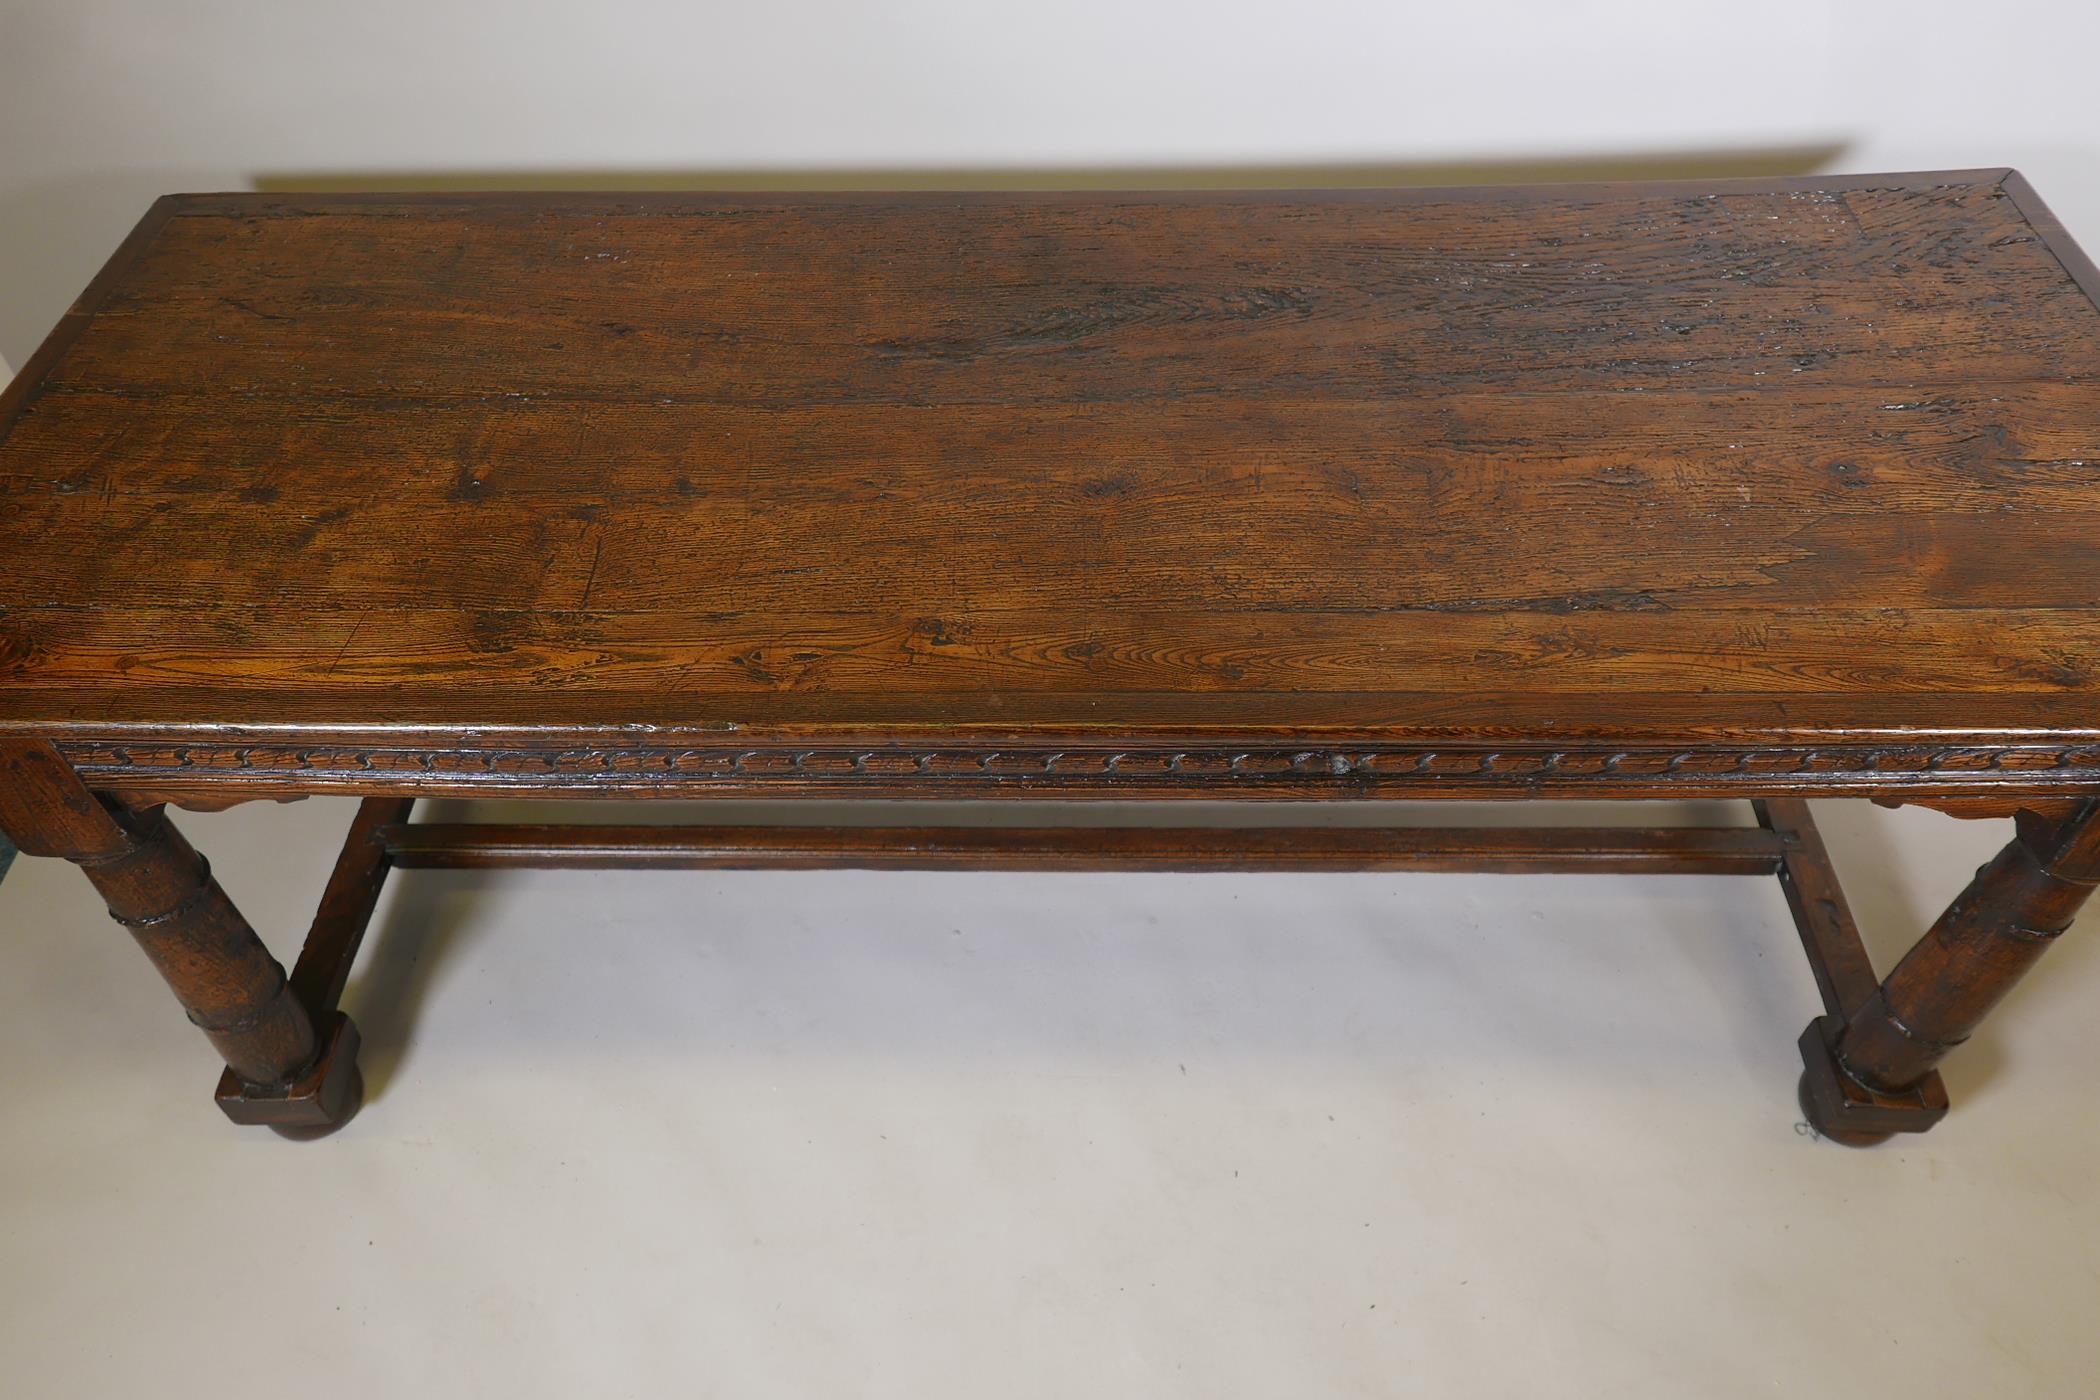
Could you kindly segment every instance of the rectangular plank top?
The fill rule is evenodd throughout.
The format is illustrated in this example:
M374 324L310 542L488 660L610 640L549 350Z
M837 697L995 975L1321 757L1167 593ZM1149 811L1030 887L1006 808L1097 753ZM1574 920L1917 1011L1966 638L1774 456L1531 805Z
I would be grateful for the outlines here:
M1575 736L1728 742L2095 737L2100 719L2100 279L2018 175L1987 171L1752 182L1319 194L174 196L158 204L0 402L0 730L56 736L391 733L437 738L583 731L852 740L971 735L1036 749L1126 735L1480 742Z

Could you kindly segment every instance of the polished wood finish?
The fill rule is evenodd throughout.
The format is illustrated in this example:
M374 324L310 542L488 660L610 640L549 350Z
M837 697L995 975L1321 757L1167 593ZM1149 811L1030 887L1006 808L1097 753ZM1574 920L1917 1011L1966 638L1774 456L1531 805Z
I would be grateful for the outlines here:
M1781 841L1778 875L1827 1011L1846 1013L1871 997L1877 984L1874 970L1836 875L1836 871L1806 802L1796 799L1771 799L1754 805L1761 826Z
M2014 839L1988 863L1867 1002L1852 1009L1842 1032L1832 1039L1831 1050L1839 1068L1854 1081L1877 1094L1898 1095L1910 1092L1952 1048L1960 1044L2071 923L2100 880L2100 800L2060 823L2024 818Z
M214 1098L232 1120L246 1124L267 1124L286 1137L306 1138L328 1134L346 1124L362 1107L365 1086L357 1059L361 1036L354 1022L337 1008L392 863L377 833L385 824L408 821L414 806L413 799L370 799L360 805L289 980L290 991L318 1024L327 1027L320 1053L308 1072L263 1089L244 1083L230 1067L222 1077Z
M1870 1145L1898 1132L1925 1130L1946 1113L1948 1103L1935 1066L1961 1043L2067 928L2100 880L2100 799L2059 820L2035 813L2021 814L2015 838L1976 877L1883 983L1860 995L1856 986L1803 1034L1803 1105L1820 1130L1850 1145Z
M986 793L1528 793L2066 795L2100 786L2094 659L2100 323L2054 220L2004 171L1576 189L1157 196L197 196L164 200L0 405L0 726L46 734L97 785L175 797L207 790Z
M1876 804L1888 807L1921 806L1966 820L2014 818L2026 812L2049 820L2065 820L2081 809L2085 800L2079 797L2045 798L1957 799L1943 800L1903 798L1874 798Z
M278 1093L312 1066L319 1050L308 1009L292 993L283 970L212 877L208 866L158 808L132 810L99 802L48 745L30 741L0 741L0 824L26 852L67 858L79 866L102 896L112 918L127 929L170 987L192 1023L205 1033L241 1086L266 1094Z
M344 1126L361 1108L366 1088L357 1059L361 1041L357 1026L347 1015L335 1011L324 1023L327 1028L318 1057L306 1068L279 1085L259 1086L244 1083L230 1066L223 1074L215 1092L215 1100L231 1122L268 1127L294 1141L326 1136Z
M1946 1107L1932 1064L2069 913L2100 778L2100 275L2020 176L1992 170L1794 180L1332 194L173 196L156 205L0 401L0 824L25 851L80 861L234 1066L220 1098L242 1120L325 1128L356 1108L356 1030L335 1007L390 864L1035 865L1057 868L1711 869L1781 874L1827 1007L1802 1041L1811 1121L1846 1142L1929 1125ZM410 823L408 802L443 796L1066 798L1756 798L1762 827L1732 834L941 831L480 832ZM1841 794L2022 820L2021 840L1883 987L1873 977L1802 798ZM289 983L160 812L330 792L368 797Z
M381 827L376 837L397 868L738 869L990 869L1292 872L1325 870L1478 871L1509 873L1775 874L1779 871L1786 841L1775 833L1747 828L1547 829L1004 827L807 827L525 826L501 824L426 823Z
M360 805L290 978L291 985L305 1005L319 1012L333 1011L338 1005L364 934L394 859L381 833L409 819L415 803L407 799L370 799Z

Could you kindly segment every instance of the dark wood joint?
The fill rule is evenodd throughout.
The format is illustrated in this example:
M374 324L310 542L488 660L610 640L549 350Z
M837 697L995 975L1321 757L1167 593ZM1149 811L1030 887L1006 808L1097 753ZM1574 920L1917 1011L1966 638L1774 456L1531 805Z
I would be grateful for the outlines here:
M1862 1083L1846 1070L1836 1051L1845 1023L1837 1016L1825 1015L1810 1023L1798 1042L1805 1070L1800 1084L1801 1106L1810 1124L1823 1136L1848 1146L1870 1146L1898 1133L1922 1133L1945 1117L1950 1104L1940 1075L1932 1070L1904 1091L1883 1091Z
M289 1137L317 1136L338 1129L353 1117L362 1103L365 1086L357 1063L361 1037L352 1019L337 1011L329 1023L329 1031L317 1060L285 1084L250 1085L229 1068L222 1075L214 1098L227 1117L236 1124L268 1126Z
M1803 1104L1815 1126L1841 1142L1876 1132L1915 1131L1906 1127L1867 1128L1860 1125L1879 1119L1859 1105L1941 1101L1935 1066L1963 1042L2074 920L2100 878L2100 802L2087 801L2062 821L2025 811L2017 818L2015 836L1977 875L1868 999L1839 1015L1825 1016L1802 1042L1807 1068L1802 1087Z

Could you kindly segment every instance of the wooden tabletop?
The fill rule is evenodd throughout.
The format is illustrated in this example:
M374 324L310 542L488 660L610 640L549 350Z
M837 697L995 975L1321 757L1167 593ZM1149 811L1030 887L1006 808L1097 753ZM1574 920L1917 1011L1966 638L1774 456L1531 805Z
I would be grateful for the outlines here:
M0 730L78 739L403 733L435 747L562 731L858 741L971 735L1042 751L1113 735L1505 742L1574 736L1744 744L1903 736L1938 742L2093 740L2100 716L2100 279L2019 176L1988 171L1644 186L1212 195L175 196L158 203L0 403Z

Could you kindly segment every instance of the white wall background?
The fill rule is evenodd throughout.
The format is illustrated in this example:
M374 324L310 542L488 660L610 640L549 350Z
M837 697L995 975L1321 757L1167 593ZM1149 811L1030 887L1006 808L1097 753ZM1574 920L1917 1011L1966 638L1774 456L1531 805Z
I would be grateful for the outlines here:
M2100 939L2072 940L1948 1070L1957 1114L1924 1142L1848 1155L1790 1134L1793 1038L1815 1001L1775 884L1767 882L1311 880L704 875L634 882L614 901L583 875L397 879L353 993L379 1100L348 1133L310 1151L226 1128L204 1099L211 1058L70 868L19 861L0 900L0 1395L966 1395L2062 1396L2089 1392L2099 1365L2095 989ZM1394 3L1390 0L741 0L0 0L0 356L20 364L155 194L323 179L878 184L1411 181L1519 175L2018 165L2100 252L2100 4L2087 0ZM1884 968L2003 831L1851 802L1825 819ZM256 806L191 826L261 927L300 928L347 819L340 801Z
M2100 245L2100 119L2090 90L2100 11L2090 0L1763 0L1722 5L1686 0L1524 0L1426 6L1382 0L883 0L565 0L356 0L0 0L0 355L19 365L155 194L329 175L462 174L526 184L602 171L604 183L667 180L723 184L804 173L804 183L1125 183L1211 168L1212 181L1357 183L1541 174L1556 160L1580 177L1636 157L1634 173L1726 173L1747 153L1768 166L1876 169L2017 164L2089 245ZM1522 161L1506 172L1422 170L1419 166Z

